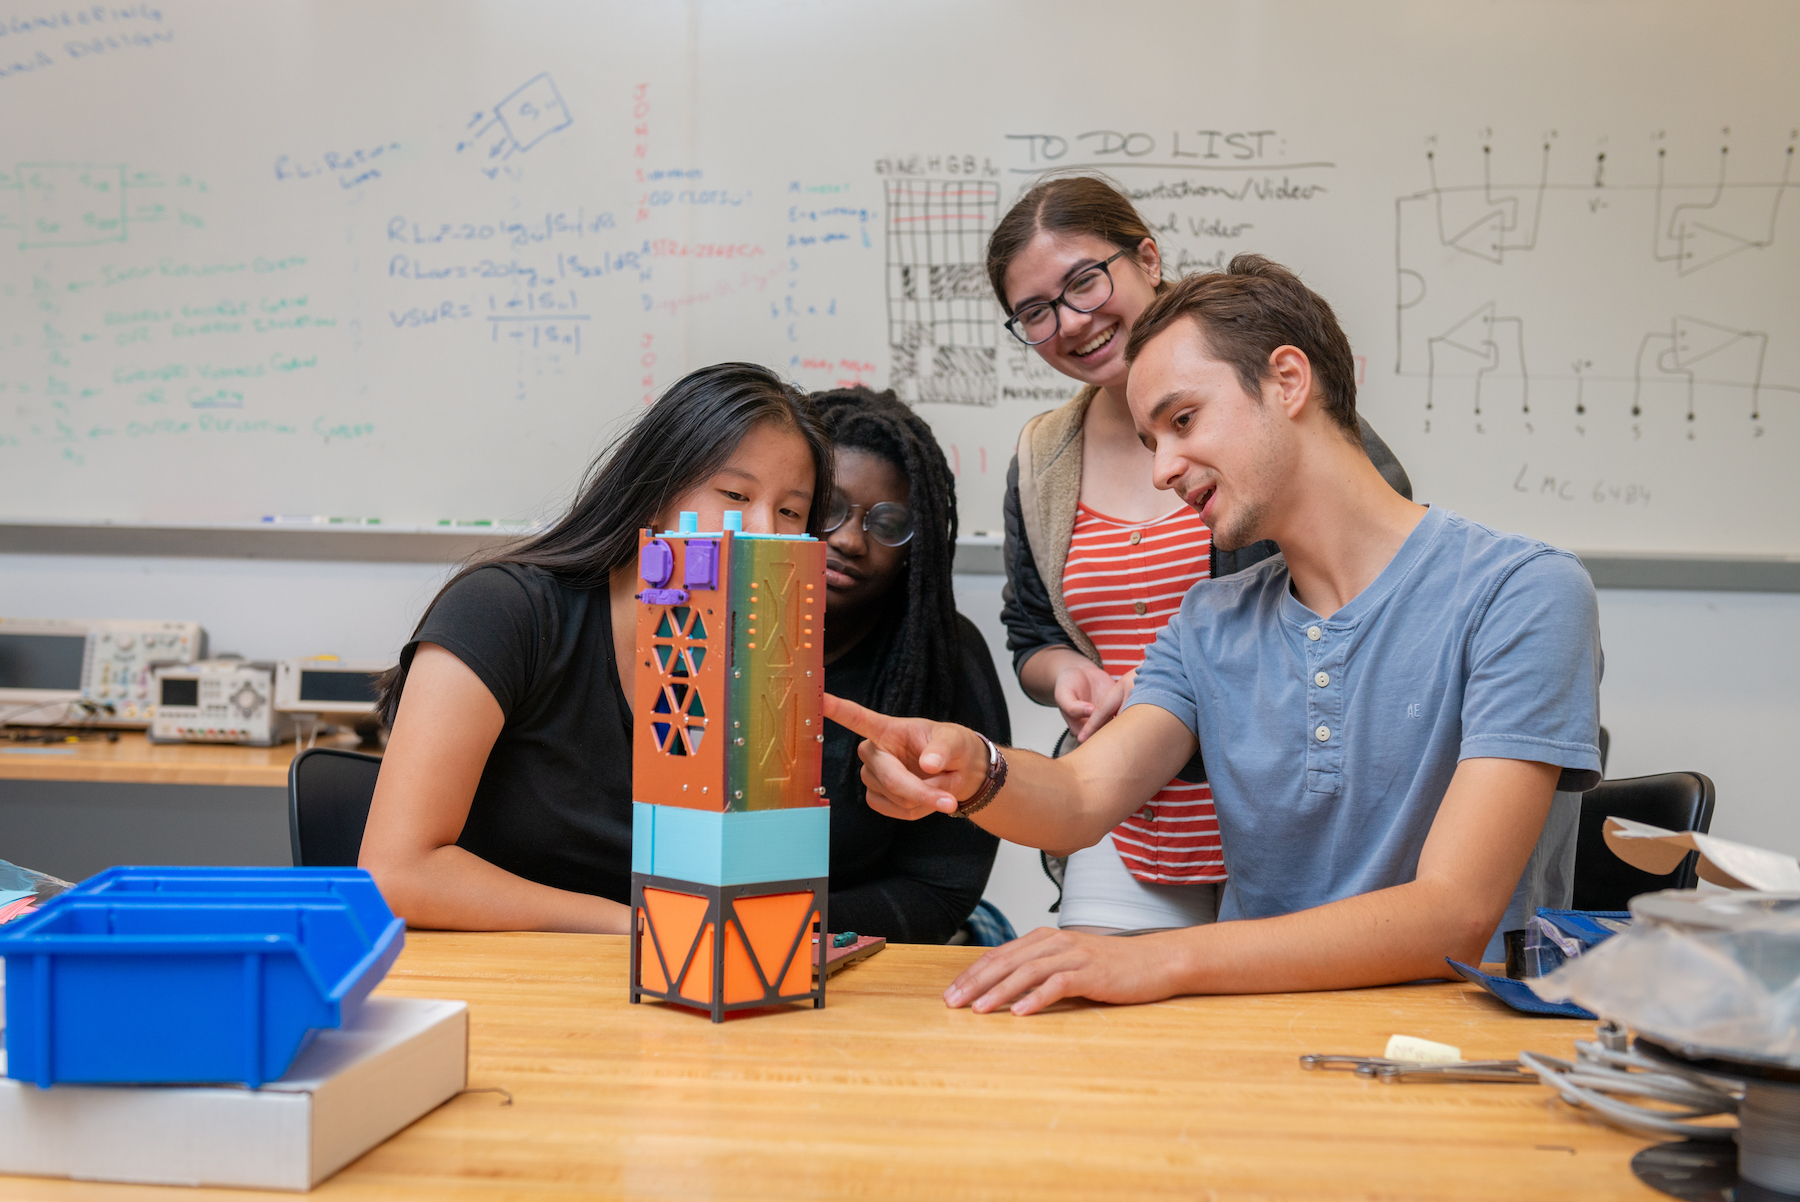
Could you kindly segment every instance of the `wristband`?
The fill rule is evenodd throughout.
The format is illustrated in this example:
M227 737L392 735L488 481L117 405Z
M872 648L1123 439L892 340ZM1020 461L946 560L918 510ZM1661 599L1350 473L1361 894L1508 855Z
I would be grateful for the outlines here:
M987 748L989 755L987 774L980 788L969 798L959 803L952 816L968 818L988 806L997 796L1006 783L1008 767L1006 759L995 744L980 732L975 732Z

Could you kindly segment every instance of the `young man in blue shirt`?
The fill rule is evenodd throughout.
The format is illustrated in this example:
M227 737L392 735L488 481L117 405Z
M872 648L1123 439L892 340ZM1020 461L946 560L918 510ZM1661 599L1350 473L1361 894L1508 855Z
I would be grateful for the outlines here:
M870 805L903 819L959 811L1006 840L1053 850L1091 845L1204 750L1229 874L1218 924L1122 939L1042 929L984 955L945 991L949 1005L1028 1014L1067 996L1136 1003L1181 994L1348 988L1446 975L1444 957L1478 960L1508 910L1526 911L1535 882L1568 870L1574 848L1573 793L1598 781L1597 713L1601 660L1593 584L1572 554L1401 498L1372 467L1357 438L1353 356L1329 306L1288 271L1258 256L1239 256L1227 272L1187 278L1157 298L1131 332L1128 402L1141 439L1154 453L1155 482L1196 508L1224 550L1272 538L1283 553L1235 575L1197 584L1147 655L1126 707L1104 729L1062 760L995 748L961 726L888 718L828 697L827 716L859 732Z

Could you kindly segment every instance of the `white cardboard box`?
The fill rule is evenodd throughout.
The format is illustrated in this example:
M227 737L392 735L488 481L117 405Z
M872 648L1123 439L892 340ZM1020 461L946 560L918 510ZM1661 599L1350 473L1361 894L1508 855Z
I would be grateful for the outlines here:
M31 1083L0 1077L0 1172L101 1181L246 1187L306 1191L466 1087L468 1008L460 1001L374 997L366 1001L353 1028L320 1031L281 1079L260 1087L59 1085L43 1091Z

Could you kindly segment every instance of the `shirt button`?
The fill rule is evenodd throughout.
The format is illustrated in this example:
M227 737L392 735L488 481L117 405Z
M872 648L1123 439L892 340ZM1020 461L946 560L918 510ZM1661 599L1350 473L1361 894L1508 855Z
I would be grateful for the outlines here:
M1143 601L1140 600L1133 603L1134 612L1139 615L1146 614L1147 606Z
M1134 530L1129 537L1129 543L1135 546L1141 542L1142 532Z
M1317 626L1312 626L1307 629L1306 634L1309 639L1313 641L1319 641L1322 637L1322 630Z
M1316 685L1321 688L1327 687L1330 682L1330 677L1328 673L1321 671L1316 674L1314 678Z
M1323 742L1328 740L1331 732L1327 726L1322 725L1317 727L1314 733L1317 740Z

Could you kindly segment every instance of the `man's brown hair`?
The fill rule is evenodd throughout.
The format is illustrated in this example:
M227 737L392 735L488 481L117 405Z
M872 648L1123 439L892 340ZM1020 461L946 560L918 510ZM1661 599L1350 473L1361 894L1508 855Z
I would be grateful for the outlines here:
M1328 303L1304 285L1294 273L1259 254L1239 254L1232 259L1226 271L1190 276L1159 293L1133 325L1125 351L1126 362L1133 362L1150 340L1182 318L1194 318L1210 356L1232 366L1244 391L1259 397L1261 382L1270 374L1270 357L1277 348L1288 344L1304 352L1313 367L1315 397L1347 436L1361 444L1355 408L1356 386L1354 362L1350 345Z

